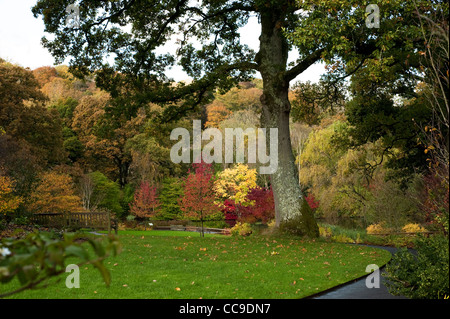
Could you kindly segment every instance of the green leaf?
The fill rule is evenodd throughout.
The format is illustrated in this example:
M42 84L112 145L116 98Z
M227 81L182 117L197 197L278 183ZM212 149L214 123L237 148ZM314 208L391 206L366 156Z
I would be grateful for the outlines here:
M89 255L86 250L82 247L73 245L69 245L65 250L68 255L74 256L78 257L84 261L88 261L89 259Z
M107 287L109 287L111 282L111 276L109 270L105 267L101 261L96 261L92 263L100 272Z

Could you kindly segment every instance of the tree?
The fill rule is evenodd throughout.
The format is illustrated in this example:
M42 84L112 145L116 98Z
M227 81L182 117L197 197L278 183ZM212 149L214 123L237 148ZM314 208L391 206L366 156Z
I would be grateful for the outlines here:
M84 210L88 211L95 210L97 207L99 203L99 199L97 197L95 202L94 199L94 195L95 185L92 177L88 174L83 174L79 179L78 183L79 191L82 202L82 203Z
M167 120L175 119L211 99L210 90L215 87L225 91L245 80L256 71L260 72L263 82L261 127L278 128L278 170L271 176L275 199L277 225L298 216L303 233L312 236L318 236L318 227L309 211L301 212L303 199L289 135L290 102L288 96L290 82L312 65L322 59L331 64L341 61L341 69L350 74L368 57L379 56L380 48L408 48L404 42L415 29L410 27L411 15L409 3L394 1L383 3L384 17L380 30L368 29L365 24L365 6L354 0L312 1L276 0L268 2L264 0L230 1L202 1L174 0L156 4L148 1L134 0L110 2L84 1L80 7L80 27L67 28L65 24L67 3L54 0L40 0L32 10L35 16L43 15L47 31L55 36L54 40L43 39L43 43L60 62L69 57L72 70L79 75L97 71L97 84L112 94L113 98L132 98L139 102L154 102L166 106L162 119ZM255 52L240 42L239 28L245 25L253 15L257 15L261 30L259 52ZM193 80L190 84L181 83L176 85L166 78L165 70L178 62ZM176 32L180 32L176 54L157 55L157 49L167 43ZM288 66L288 52L295 48L299 50L299 59ZM115 65L105 64L105 55L115 55ZM131 33L120 27L132 23ZM402 61L394 61L401 65Z
M14 191L14 184L12 179L6 176L0 175L0 218L1 218L8 213L10 213L17 209L23 200L21 197L15 195L13 191Z
M225 119L231 114L231 111L221 102L215 99L212 103L207 106L207 122L205 123L205 127L213 127L218 128L220 123L221 122Z
M194 173L189 174L186 178L184 182L183 196L180 198L179 202L181 210L185 213L187 217L200 220L202 229L201 234L204 238L204 221L210 217L220 213L219 207L215 203L214 182L212 165L201 162L203 163L193 163Z
M167 177L163 179L159 197L160 203L160 209L159 213L157 217L164 220L177 220L182 219L183 213L178 202L183 195L183 191L182 182L179 178L173 177Z
M54 213L77 212L82 210L81 199L76 194L73 186L73 182L70 176L65 174L61 174L52 171L48 172L44 172L40 177L40 181L36 188L31 195L31 203L27 206L28 210L34 213Z
M45 106L46 98L39 89L38 83L30 70L6 62L0 59L0 125L8 135L21 144L28 144L28 147L34 156L38 157L40 161L50 165L59 163L64 159L66 155L63 148L62 127L61 120L56 110L47 109Z
M346 99L345 95L346 89L342 83L338 83L332 86L327 83L318 83L318 84L308 81L304 83L296 83L293 89L293 97L291 102L292 106L292 117L294 121L302 122L311 125L315 125L319 124L320 120L328 115L339 112L343 112Z
M381 141L367 143L356 148L347 149L336 141L349 134L350 127L347 122L336 121L321 129L317 129L310 134L300 158L301 162L300 179L308 194L306 199L311 209L317 208L317 214L323 216L329 221L334 221L341 216L362 217L368 223L388 222L389 226L398 227L405 224L404 222L417 219L418 204L415 199L417 184L409 183L403 191L395 181L386 178L390 171L385 165L376 165L380 162L383 151L383 146ZM399 149L393 149L392 153L398 153ZM385 153L384 157L391 156Z
M110 106L110 96L104 92L98 92L96 95L83 97L74 110L72 128L78 135L78 138L83 144L85 151L85 155L96 170L102 168L102 171L110 173L110 177L118 180L121 187L124 187L128 181L129 170L132 160L131 155L127 146L127 141L138 133L140 127L143 123L146 114L141 113L137 116L129 120L122 117L111 117L107 111ZM71 145L66 142L66 146L70 146L72 151L80 152L81 150L77 141L72 141Z
M135 192L134 197L134 201L130 205L130 210L136 217L143 218L154 217L160 205L159 201L157 197L157 191L155 186L151 186L149 182L143 181Z
M140 133L131 138L126 142L125 151L130 153L132 160L130 166L129 178L130 182L138 185L144 180L154 184L160 182L163 176L174 175L175 170L174 169L175 164L170 161L170 149L161 144L155 137L146 133Z
M45 163L33 153L29 144L25 142L16 140L16 139L6 134L2 134L0 126L0 166L6 176L8 176L15 181L15 185L14 189L16 194L23 197L25 201L29 196L38 175Z
M94 171L96 172L89 173L89 177L92 179L93 189L91 197L91 210L96 209L105 209L109 210L117 215L119 215L123 212L123 208L120 204L121 191L118 183L110 180L109 178L102 173L98 171Z
M228 199L233 202L236 208L235 214L240 218L239 206L247 207L254 203L247 197L250 190L257 187L256 181L257 177L256 169L249 169L247 165L243 164L237 164L232 168L228 168L218 173L216 181L214 183L214 190L219 198L219 199L223 201Z
M43 66L45 67L40 67L32 71L35 78L39 84L40 87L42 87L49 82L54 78L58 76L58 74L55 68L53 67L47 66Z
M246 207L245 206L238 208L241 213L241 217L238 221L251 223L259 221L265 224L271 220L275 218L275 209L274 202L273 193L271 188L255 187L249 191L247 196L248 200L252 202L252 204Z

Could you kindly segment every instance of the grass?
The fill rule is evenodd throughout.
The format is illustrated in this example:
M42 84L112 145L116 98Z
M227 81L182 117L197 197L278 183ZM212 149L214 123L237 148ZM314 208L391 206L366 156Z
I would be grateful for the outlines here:
M68 299L72 298L95 299L119 298L134 299L146 298L153 299L190 299L237 298L241 299L256 298L274 299L279 298L303 298L364 275L367 264L376 264L380 267L389 261L391 255L387 251L366 247L321 241L309 241L292 238L279 238L259 236L241 237L239 238L208 234L203 239L196 233L169 231L119 231L119 237L123 247L122 251L118 256L108 258L105 263L111 273L112 281L110 288L105 286L98 271L89 265L80 269L80 288L67 289L65 285L65 276L45 289L24 291L10 298ZM14 282L4 287L8 290L14 288Z

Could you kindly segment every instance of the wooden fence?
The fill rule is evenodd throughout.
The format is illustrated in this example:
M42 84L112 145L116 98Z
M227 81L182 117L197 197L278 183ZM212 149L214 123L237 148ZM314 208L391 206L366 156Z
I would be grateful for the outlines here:
M87 212L85 213L47 213L33 214L31 220L35 223L44 226L65 229L77 229L86 228L102 230L108 230L109 234L113 228L117 235L118 227L117 220L111 217L110 212Z

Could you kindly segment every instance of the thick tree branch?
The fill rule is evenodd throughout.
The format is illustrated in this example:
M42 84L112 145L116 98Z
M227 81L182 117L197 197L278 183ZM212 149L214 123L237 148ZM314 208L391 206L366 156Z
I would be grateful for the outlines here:
M285 72L284 81L289 82L306 70L309 67L321 59L321 54L325 51L325 47L321 49L317 50L308 56L291 69Z

